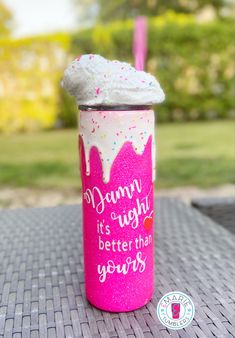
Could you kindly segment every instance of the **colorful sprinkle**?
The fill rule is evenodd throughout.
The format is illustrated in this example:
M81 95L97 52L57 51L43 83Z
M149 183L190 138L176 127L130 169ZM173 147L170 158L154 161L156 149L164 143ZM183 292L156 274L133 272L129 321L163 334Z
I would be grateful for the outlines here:
M101 90L99 87L97 88L96 89L96 94L99 95Z

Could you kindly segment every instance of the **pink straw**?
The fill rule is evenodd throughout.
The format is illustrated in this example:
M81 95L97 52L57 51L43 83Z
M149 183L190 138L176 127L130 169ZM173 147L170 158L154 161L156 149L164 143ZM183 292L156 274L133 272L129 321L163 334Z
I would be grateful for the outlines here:
M147 21L146 17L142 16L140 16L135 19L134 35L133 46L133 52L135 59L135 68L138 70L144 70L145 63L147 52Z

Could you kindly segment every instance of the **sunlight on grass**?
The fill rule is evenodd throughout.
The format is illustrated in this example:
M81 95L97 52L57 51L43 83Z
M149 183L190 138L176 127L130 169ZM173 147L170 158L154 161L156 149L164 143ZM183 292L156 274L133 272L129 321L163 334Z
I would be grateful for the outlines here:
M219 121L215 122L204 122L173 124L160 124L157 128L157 164L158 170L157 185L159 188L192 185L205 187L233 182L234 164L234 127L232 121ZM1 150L0 163L0 184L6 186L69 188L79 189L81 185L79 175L79 166L77 146L77 130L64 130L32 134L0 135L0 146Z
M234 174L234 124L230 121L217 121L215 122L203 122L175 124L160 125L158 129L158 136L157 140L158 144L158 187L164 187L194 185L205 187L234 182L233 176Z

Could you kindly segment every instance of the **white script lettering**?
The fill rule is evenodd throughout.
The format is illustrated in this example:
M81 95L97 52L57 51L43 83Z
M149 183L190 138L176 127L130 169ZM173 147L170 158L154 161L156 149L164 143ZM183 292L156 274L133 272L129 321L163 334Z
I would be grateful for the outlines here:
M116 273L126 275L129 271L131 269L135 272L139 271L141 273L145 270L146 266L146 258L148 257L142 258L142 254L141 252L137 252L135 260L130 257L127 257L124 263L115 265L114 261L110 260L108 260L107 265L98 265L97 268L99 276L99 280L102 284L106 279L108 274L112 274L116 272Z
M142 190L141 181L140 179L134 179L132 183L128 186L123 186L125 187L119 186L116 191L111 191L103 195L99 188L95 186L91 189L87 188L83 195L85 201L89 204L91 204L98 214L102 214L104 212L105 208L105 203L111 203L115 204L117 203L119 199L126 197L131 200L136 190L139 194Z

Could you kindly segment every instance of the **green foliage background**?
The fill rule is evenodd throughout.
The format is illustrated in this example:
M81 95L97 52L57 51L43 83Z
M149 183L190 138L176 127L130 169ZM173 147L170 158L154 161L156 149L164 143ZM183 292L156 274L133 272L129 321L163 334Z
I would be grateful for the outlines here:
M0 38L5 37L10 35L12 26L13 24L13 17L11 12L8 8L3 2L3 0L0 0Z
M88 53L98 53L110 59L118 59L133 62L132 51L133 20L112 22L106 25L98 24L93 28L82 30L71 36L64 34L59 34L18 40L6 39L0 39L0 131L12 131L51 128L57 125L72 126L76 124L76 103L60 87L60 82L64 69L70 60L79 54ZM191 15L169 12L161 16L150 18L148 22L148 51L147 70L156 76L167 94L165 103L157 107L159 121L191 120L219 118L229 118L233 116L235 111L234 102L234 39L235 27L231 20L218 20L206 23L198 23Z
M149 19L148 38L148 53L147 70L156 76L159 80L166 93L166 102L158 107L158 117L160 121L205 119L212 118L226 118L234 115L234 54L235 50L233 39L235 30L232 22L218 20L208 23L200 24L196 22L193 16L168 12L163 16ZM115 22L105 26L97 26L93 29L80 32L72 38L72 53L91 53L95 51L109 58L115 58L132 62L132 47L133 21Z
M68 61L68 53L70 46L70 36L63 34L56 34L56 35L28 38L16 40L10 39L0 39L0 71L1 75L0 80L0 131L8 132L44 129L54 127L58 118L60 103L60 82L63 70Z

